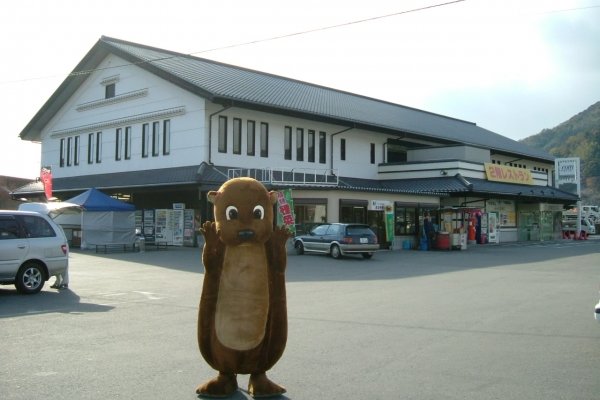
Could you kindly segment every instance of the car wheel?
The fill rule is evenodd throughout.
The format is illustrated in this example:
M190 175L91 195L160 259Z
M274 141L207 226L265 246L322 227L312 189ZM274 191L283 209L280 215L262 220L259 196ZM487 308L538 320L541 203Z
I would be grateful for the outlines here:
M372 253L364 252L366 253L362 253L363 258L367 259L371 259L373 255L373 253Z
M304 253L304 247L302 242L301 241L297 241L295 244L295 250L297 255L303 255Z
M43 269L40 265L34 262L27 262L18 270L15 283L15 286L18 292L24 294L34 294L39 292L43 287L45 282Z
M338 245L335 244L331 246L330 252L331 256L335 259L339 259L341 257L341 253L340 249Z

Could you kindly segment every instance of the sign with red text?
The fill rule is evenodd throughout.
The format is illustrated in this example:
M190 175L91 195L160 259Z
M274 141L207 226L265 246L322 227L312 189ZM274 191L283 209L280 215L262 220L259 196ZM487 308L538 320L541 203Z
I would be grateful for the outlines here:
M509 183L533 185L534 184L533 177L530 171L527 169L497 164L488 163L484 163L487 179L487 180L492 181Z

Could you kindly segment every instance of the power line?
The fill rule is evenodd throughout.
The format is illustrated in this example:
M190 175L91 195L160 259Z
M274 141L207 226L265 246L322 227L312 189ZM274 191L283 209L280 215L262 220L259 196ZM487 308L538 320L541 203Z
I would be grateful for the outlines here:
M467 0L455 0L450 2L441 3L393 13L343 23L329 26L323 27L287 34L235 44L217 47L190 53L179 55L164 57L116 66L71 72L67 77L74 76L88 75L94 72L99 71L123 67L133 65L137 65L181 57L182 55L187 56L221 50L245 46L271 41L297 36L353 25L377 20L405 14L423 11L466 1ZM47 76L43 77L28 78L12 81L0 82L0 84L16 83L53 78L54 76Z

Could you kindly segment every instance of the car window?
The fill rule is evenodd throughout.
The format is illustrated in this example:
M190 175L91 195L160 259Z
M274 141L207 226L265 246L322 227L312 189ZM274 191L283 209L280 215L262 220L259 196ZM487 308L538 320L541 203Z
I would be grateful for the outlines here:
M325 235L330 225L321 225L314 228L313 227L312 233L315 235Z
M339 225L330 225L326 233L328 235L335 235L338 233L339 229Z
M26 231L27 237L32 238L49 237L53 237L57 235L51 225L44 219L41 217L26 215L24 216L19 216L25 227Z
M355 225L351 225L347 227L347 234L350 235L362 235L366 234L369 235L373 234L369 227L367 226Z
M14 239L19 238L19 230L18 225L16 220L12 218L0 218L0 240Z

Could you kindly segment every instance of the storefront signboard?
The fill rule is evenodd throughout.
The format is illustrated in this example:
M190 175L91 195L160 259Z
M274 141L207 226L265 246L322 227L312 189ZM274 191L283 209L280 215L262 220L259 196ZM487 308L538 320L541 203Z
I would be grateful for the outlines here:
M576 157L570 158L559 158L555 159L555 178L556 186L560 190L580 196L580 158Z
M497 164L487 163L483 163L486 171L487 180L501 182L511 183L532 185L534 184L533 177L530 171L526 169Z

